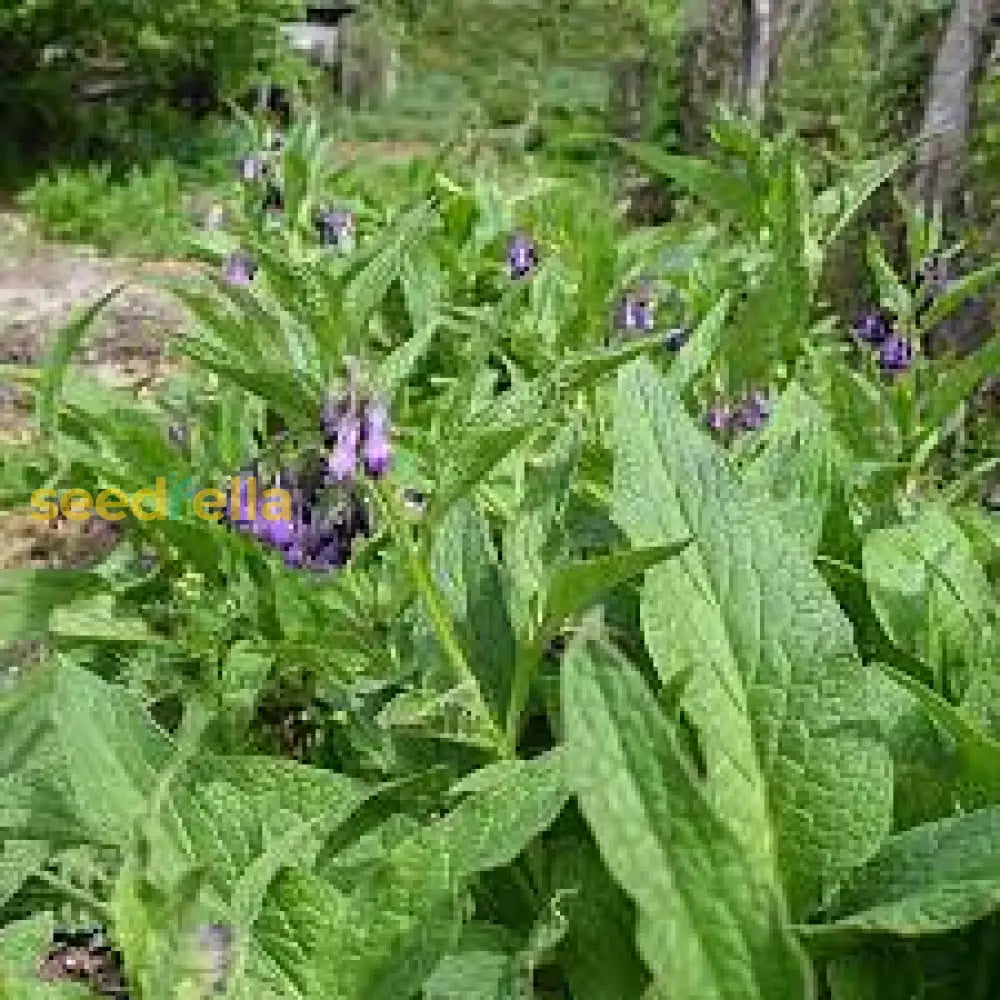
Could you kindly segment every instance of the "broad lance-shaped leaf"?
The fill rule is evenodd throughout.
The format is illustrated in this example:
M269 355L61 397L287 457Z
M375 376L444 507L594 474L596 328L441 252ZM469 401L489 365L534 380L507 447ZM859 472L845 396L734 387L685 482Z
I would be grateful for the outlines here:
M608 871L592 838L582 834L547 843L552 886L564 889L566 894L562 907L568 922L567 934L559 949L559 963L565 974L573 1000L619 1000L639 997L650 977L635 948L635 907Z
M639 906L639 949L657 981L666 985L671 1000L803 1000L813 995L807 963L787 926L779 889L713 809L677 739L639 673L629 662L599 641L582 639L572 643L563 663L563 696L570 781L611 873Z
M972 545L945 507L933 505L925 507L917 518L901 525L870 532L864 540L863 569L872 604L888 636L897 646L929 665L942 682L952 682L952 690L963 691L966 681L981 671L993 672L988 641L997 603L986 574L974 558Z
M909 829L888 839L869 862L850 873L825 911L827 923L802 929L821 938L853 938L865 933L913 936L938 933L965 926L995 910L1000 902L1000 808L994 807Z
M349 898L326 886L321 892L314 882L310 891L327 901L313 906L326 912L329 927L322 946L311 958L310 974L318 988L316 1000L395 1000L413 995L444 955L455 948L461 927L464 895L476 874L510 864L535 837L550 826L568 799L563 752L553 751L532 760L507 762L503 775L482 791L469 796L447 815L402 841L390 851L382 864L360 882Z
M505 585L489 534L489 525L471 501L464 500L451 509L436 532L430 558L431 570L461 634L470 668L495 718L503 718L515 654L515 638L508 605Z
M274 757L198 756L175 776L160 816L153 817L162 851L154 857L155 870L169 877L171 865L181 863L185 851L189 861L207 866L206 877L225 898L259 854L262 835L283 833L297 823L313 823L317 839L347 818L369 793L368 786L345 776ZM129 843L137 820L146 815L161 778L176 754L174 742L154 724L132 693L110 684L65 659L59 665L50 709L58 742L79 818L96 839L107 844Z
M693 671L682 705L697 728L707 767L707 791L713 804L760 864L775 867L795 918L806 916L846 870L872 854L890 828L892 801L891 755L872 733L875 726L866 678L853 645L850 627L798 539L785 533L774 505L733 483L722 454L695 425L650 365L636 363L620 377L615 429L614 516L636 546L670 544L692 536L694 541L674 561L648 571L642 597L642 623L647 646L665 685L687 669Z
M689 544L690 538L669 545L615 552L588 560L582 560L558 567L550 574L546 599L546 614L541 631L543 640L552 637L567 620L589 608L601 595L652 567L675 557Z
M782 525L800 537L812 554L818 550L826 513L830 505L836 484L846 466L842 450L827 416L818 403L807 395L796 382L792 382L778 400L773 417L761 435L760 449L743 475L743 484L757 494L770 496L783 512Z

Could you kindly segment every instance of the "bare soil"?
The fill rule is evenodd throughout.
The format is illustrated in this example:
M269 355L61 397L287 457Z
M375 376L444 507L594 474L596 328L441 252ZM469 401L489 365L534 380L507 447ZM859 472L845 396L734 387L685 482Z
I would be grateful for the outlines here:
M184 311L165 291L138 284L144 276L182 272L186 265L171 263L149 265L107 258L88 248L48 244L36 238L22 216L0 212L0 365L35 366L42 362L58 330L76 314L122 281L129 284L98 318L75 364L81 369L119 384L159 378L167 369L165 353L171 338L180 334L185 324ZM27 567L77 567L90 564L116 541L104 523L40 522L29 518L26 510L0 512L0 569ZM0 367L0 448L30 445L35 433L32 423L30 399L13 383L5 381Z

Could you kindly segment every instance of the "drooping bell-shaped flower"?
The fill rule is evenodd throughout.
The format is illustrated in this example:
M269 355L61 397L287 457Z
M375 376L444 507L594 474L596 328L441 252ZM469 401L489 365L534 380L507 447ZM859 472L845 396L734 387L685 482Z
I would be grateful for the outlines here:
M365 409L363 456L366 473L375 478L383 476L389 469L391 462L390 421L387 407L380 401L371 401Z
M728 429L731 423L732 418L732 414L729 407L724 404L716 404L707 411L705 418L706 425L714 432L722 432Z
M913 359L913 345L908 339L901 337L892 337L882 345L879 355L879 367L885 372L892 374L900 374L909 369Z
M257 266L249 256L242 252L237 252L230 255L224 267L223 278L226 283L232 286L245 286L251 283L257 270Z
M241 158L238 162L237 167L241 180L249 183L258 181L264 178L268 172L268 165L265 159L257 155L251 155Z
M861 342L872 345L879 345L884 342L890 331L890 325L883 313L876 310L870 310L859 315L851 325L855 336Z
M619 329L631 332L651 332L654 328L654 306L647 296L630 296L623 297L619 307L616 323Z
M513 280L524 279L537 265L537 253L534 244L523 235L513 235L508 244L507 261L510 275Z
M353 215L350 211L342 210L324 210L317 215L316 225L321 245L325 247L332 246L343 246L350 240L353 234L355 224Z
M770 400L762 392L754 391L744 400L737 415L740 425L747 430L756 430L762 427L770 417L771 407Z
M333 482L347 482L354 478L357 468L359 447L361 435L361 422L355 413L349 412L340 418L336 431L336 442L327 459L327 479Z

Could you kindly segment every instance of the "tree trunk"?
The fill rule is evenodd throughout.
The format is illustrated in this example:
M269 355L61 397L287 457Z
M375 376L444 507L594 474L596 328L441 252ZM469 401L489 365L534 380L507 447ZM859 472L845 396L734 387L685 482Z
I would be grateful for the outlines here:
M705 144L705 126L712 116L716 103L722 101L734 106L741 104L743 88L744 66L747 56L746 38L747 34L744 0L690 0L686 15L685 64L685 93L682 98L681 127L685 149L693 152L703 149Z
M915 195L929 214L936 204L946 210L952 209L964 174L966 147L968 138L973 77L987 19L987 0L956 0L945 34L939 47L929 85L921 136L922 140L915 183Z

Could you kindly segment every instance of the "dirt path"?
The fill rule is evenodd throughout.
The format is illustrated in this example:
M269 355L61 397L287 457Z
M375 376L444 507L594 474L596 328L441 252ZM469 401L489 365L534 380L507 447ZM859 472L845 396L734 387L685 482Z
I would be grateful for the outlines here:
M137 265L107 258L85 248L48 244L36 239L21 215L0 212L0 365L32 366L41 363L57 332L79 308L84 308L121 281L133 281L98 319L77 364L98 376L129 381L155 376L163 370L165 345L184 327L185 318L180 306L163 292L134 283L138 276L177 271L178 265ZM30 520L24 511L0 511L0 568L86 565L115 541L108 532L63 521L57 524ZM29 444L33 435L29 398L5 378L0 367L0 448Z

